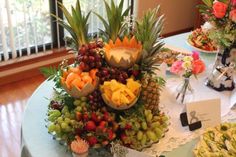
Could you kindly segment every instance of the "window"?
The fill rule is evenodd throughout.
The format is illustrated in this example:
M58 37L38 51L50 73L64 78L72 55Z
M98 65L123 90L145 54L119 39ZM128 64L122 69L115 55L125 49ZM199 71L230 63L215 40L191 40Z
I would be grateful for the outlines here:
M50 15L50 14L54 14L62 18L62 12L58 8L57 1L63 2L60 0L1 0L0 9L0 61L8 60L9 59L23 56L45 51L48 49L60 47L64 46L64 36L68 36L68 32L64 32L63 28L58 25ZM92 10L101 14L104 16L106 15L104 5L102 0L80 0L81 7L85 13ZM92 13L89 20L90 24L89 32L93 35L98 32L98 28L102 29L103 28L102 24L97 17ZM76 0L63 0L64 5L69 8L71 5L75 5ZM125 0L125 4L124 8L128 7L132 2L129 0ZM121 0L115 0L118 4Z

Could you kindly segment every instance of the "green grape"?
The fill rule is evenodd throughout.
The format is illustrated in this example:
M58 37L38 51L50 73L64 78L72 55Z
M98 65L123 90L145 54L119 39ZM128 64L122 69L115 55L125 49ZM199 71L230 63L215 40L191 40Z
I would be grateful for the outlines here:
M126 135L130 136L134 136L136 132L133 130L127 130L125 131Z
M87 101L87 97L81 97L80 99L81 101L86 102Z
M58 135L61 131L61 128L59 124L56 124L55 127L55 131Z
M63 122L62 121L61 126L62 130L66 130L67 128L68 127L69 127L67 123Z
M158 139L155 133L154 132L149 130L149 131L146 132L147 136L150 140L155 141Z
M62 123L63 122L63 118L62 117L58 117L57 120L58 123Z
M81 107L86 107L87 105L87 103L86 102L82 102L81 105Z
M158 122L154 122L151 124L151 128L155 128L160 126L160 123Z
M144 113L146 117L147 115L152 113L151 110L145 110Z
M64 114L69 111L67 106L64 106L61 112Z
M147 138L146 134L143 134L143 136L141 140L141 145L144 146L147 142Z
M162 120L166 122L166 120L167 122L169 118L167 116L163 116L162 119Z
M81 112L82 111L82 107L81 106L77 106L75 109L76 112Z
M68 124L70 123L70 119L69 118L65 118L64 122Z
M147 130L147 123L146 122L142 122L142 124L141 125L143 130Z
M153 117L152 113L148 113L146 116L146 118L147 122L151 122Z
M58 110L53 110L55 111L51 113L48 118L49 121L54 122L57 118L61 116L61 112Z
M51 124L50 126L49 124L48 130L50 133L54 132L56 127L55 124Z
M143 132L142 131L138 131L137 136L137 138L139 141L142 140L143 136Z
M66 132L71 132L72 130L73 129L69 126L65 128L67 129L63 130Z
M72 126L75 126L77 122L75 121L77 120L71 120L70 123Z
M65 118L70 118L70 114L71 113L67 112L64 114Z
M75 113L71 113L70 115L70 119L75 119Z
M78 99L73 102L73 103L75 106L79 106L81 104L81 100L78 100Z
M134 129L138 131L139 130L141 126L139 122L135 121L133 126L133 130Z
M153 121L159 121L160 120L159 116L154 116L153 119Z
M163 133L163 132L160 128L156 127L155 129L154 127L154 131L157 137L160 138L161 138L161 137Z

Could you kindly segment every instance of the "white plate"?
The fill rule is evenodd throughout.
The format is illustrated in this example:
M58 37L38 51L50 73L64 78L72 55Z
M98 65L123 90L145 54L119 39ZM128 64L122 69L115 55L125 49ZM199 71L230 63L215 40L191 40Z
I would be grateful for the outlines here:
M192 45L188 42L188 38L186 41L187 45L188 45L194 50L201 52L210 54L214 54L218 53L218 50L213 51L209 51L198 48Z
M166 44L162 47L167 48L171 50L179 52L183 54L191 55L192 53L192 52L183 48L177 47L172 45Z

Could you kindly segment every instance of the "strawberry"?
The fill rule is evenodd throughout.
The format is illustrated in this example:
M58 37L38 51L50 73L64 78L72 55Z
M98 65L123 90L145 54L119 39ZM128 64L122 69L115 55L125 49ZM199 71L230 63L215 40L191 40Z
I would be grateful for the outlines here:
M87 140L90 146L95 146L93 145L97 144L98 141L96 137L94 136L89 136Z
M95 122L99 123L101 120L101 116L96 114L95 112L92 112L91 117L91 119Z
M111 129L107 129L108 138L109 140L113 140L115 137L115 135Z
M83 119L84 121L88 121L89 120L89 116L87 112L83 114Z
M102 141L102 145L105 146L109 144L109 141L105 140L106 141Z
M127 137L123 132L120 137L122 141L124 141L128 138Z
M85 126L85 129L88 131L95 131L96 127L95 123L92 121L88 121Z
M108 123L105 121L101 121L99 124L99 126L103 128L107 127Z
M108 121L109 117L109 113L106 111L105 113L104 111L103 119L106 121Z
M132 125L128 123L126 124L124 129L126 129L127 130L132 128Z

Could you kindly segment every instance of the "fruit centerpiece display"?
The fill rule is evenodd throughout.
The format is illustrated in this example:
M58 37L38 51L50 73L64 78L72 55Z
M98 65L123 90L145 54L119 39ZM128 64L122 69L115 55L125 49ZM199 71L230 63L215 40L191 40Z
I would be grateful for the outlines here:
M90 13L86 15L82 14L79 1L77 0L76 8L72 7L72 14L59 2L59 6L63 12L66 19L66 22L59 18L54 16L59 22L71 35L70 39L73 51L76 52L75 62L68 66L65 61L61 64L58 69L52 67L40 69L44 75L55 82L55 93L49 105L47 124L48 130L57 140L66 145L75 154L86 154L88 144L90 149L99 148L110 148L111 142L118 143L137 150L141 150L146 147L150 146L164 136L164 134L167 130L168 122L167 116L159 110L160 91L165 82L163 79L155 75L156 70L158 70L158 55L163 45L160 35L163 24L163 16L159 16L159 7L153 10L147 11L141 19L132 23L132 27L125 22L125 17L129 15L130 7L123 12L123 6L124 0L121 0L120 5L115 5L114 1L111 1L111 5L104 1L106 9L108 20L103 19L100 15L96 14L102 21L105 29L101 33L101 39L90 39L88 33L88 20Z

